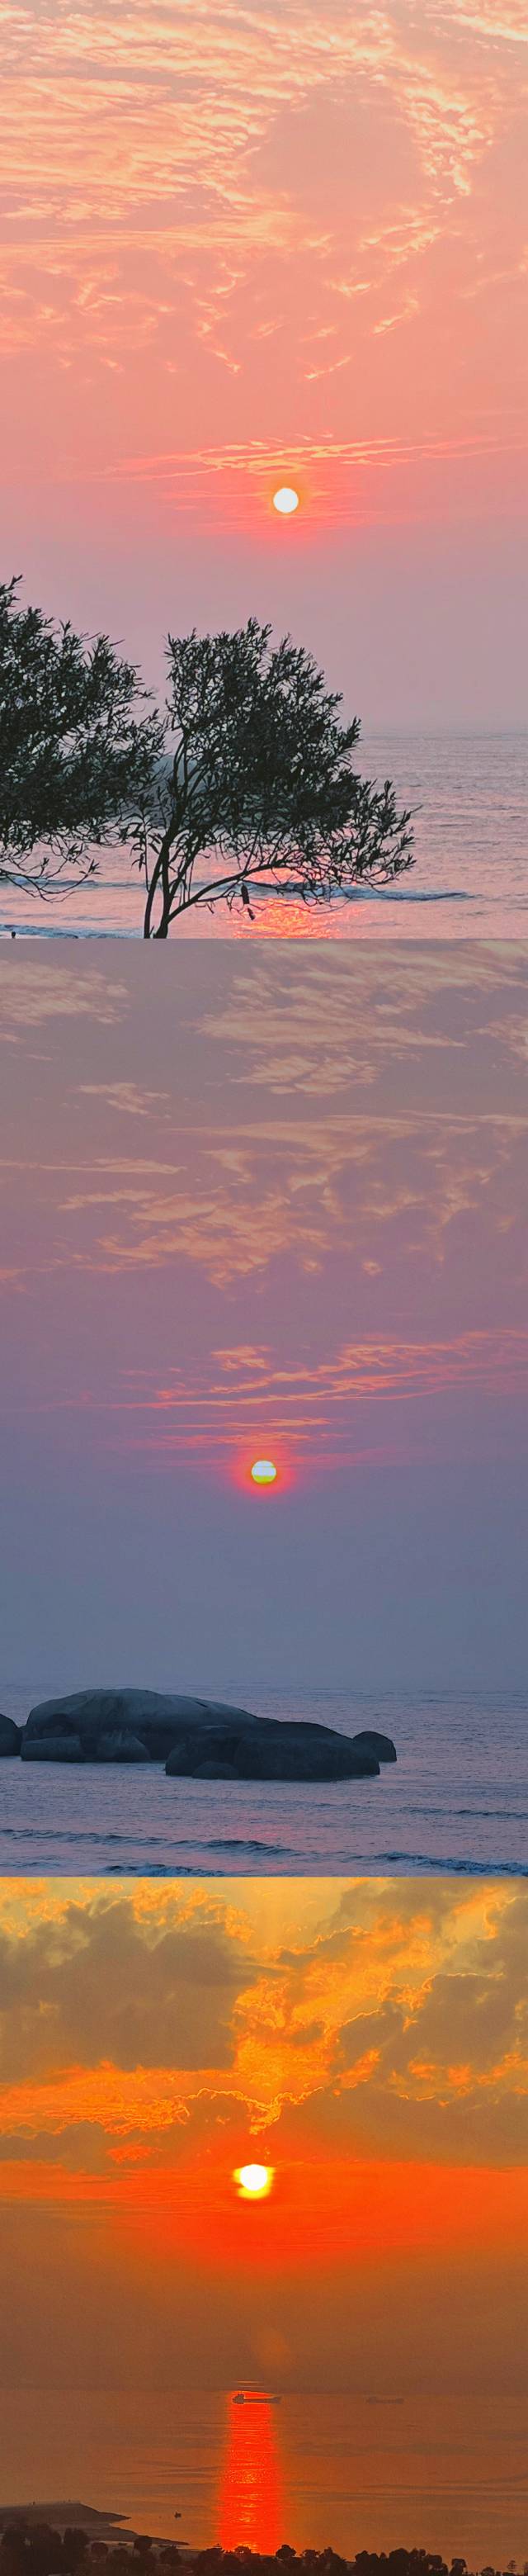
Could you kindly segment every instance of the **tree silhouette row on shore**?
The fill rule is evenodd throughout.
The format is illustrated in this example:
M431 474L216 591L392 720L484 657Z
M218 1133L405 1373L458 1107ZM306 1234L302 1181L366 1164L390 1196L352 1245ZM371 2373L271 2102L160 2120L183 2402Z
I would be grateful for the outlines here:
M320 2550L309 2546L298 2552L284 2541L272 2556L241 2545L225 2551L218 2543L196 2552L144 2534L123 2534L115 2542L89 2538L84 2527L67 2527L61 2535L52 2525L19 2516L6 2523L0 2538L0 2576L92 2576L98 2569L103 2576L179 2576L238 2576L246 2567L253 2576L280 2576L291 2569L298 2576L471 2576L464 2556L454 2556L450 2562L422 2547L397 2547L388 2552L361 2551L347 2558L329 2546ZM516 2576L516 2561L511 2559L503 2567L484 2566L474 2576ZM522 2576L528 2576L528 2562L524 2563Z

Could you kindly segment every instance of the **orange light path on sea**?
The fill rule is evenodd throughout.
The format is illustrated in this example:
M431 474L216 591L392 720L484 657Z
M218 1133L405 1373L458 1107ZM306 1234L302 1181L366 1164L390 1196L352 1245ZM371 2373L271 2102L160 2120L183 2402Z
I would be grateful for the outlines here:
M270 2555L274 2554L284 2532L283 2478L276 2410L269 2396L251 2391L240 2391L227 2401L227 2418L225 2447L219 2483L217 2522L219 2540L224 2550L244 2545Z

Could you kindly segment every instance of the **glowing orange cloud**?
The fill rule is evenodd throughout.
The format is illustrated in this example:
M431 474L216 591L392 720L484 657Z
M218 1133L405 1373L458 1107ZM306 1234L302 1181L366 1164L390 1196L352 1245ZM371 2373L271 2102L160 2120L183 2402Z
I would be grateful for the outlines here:
M355 2387L359 2353L366 2386L422 2387L498 2386L510 2366L517 2379L528 2236L527 2061L525 2035L527 1887L509 1880L362 1880L179 1883L0 1883L3 2067L0 2247L7 2311L16 2297L18 2370L35 2385L36 2356L53 2352L57 2386L75 2384L82 2367L114 2386L215 2387L233 2392ZM222 2530L233 2535L247 2478L248 2531L276 2532L281 2503L271 2413L259 2429L227 2417L222 2484Z

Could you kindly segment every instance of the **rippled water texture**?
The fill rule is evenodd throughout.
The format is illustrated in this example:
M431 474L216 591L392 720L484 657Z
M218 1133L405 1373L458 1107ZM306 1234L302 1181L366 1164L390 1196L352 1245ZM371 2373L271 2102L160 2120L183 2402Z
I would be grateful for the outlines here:
M351 1706L348 1694L251 1694L250 1688L237 1698L263 1714L324 1722L350 1733L369 1723L391 1734L397 1746L397 1765L383 1768L378 1779L320 1787L168 1780L162 1767L64 1766L6 1760L0 1764L0 1868L4 1874L249 1874L408 1873L434 1871L528 1873L528 1702L520 1695L358 1695ZM31 1693L3 1688L1 1706L20 1721L33 1700L45 1694L40 1688Z
M456 2546L474 2567L490 2559L504 2566L511 2549L522 2561L527 2501L525 2428L522 2397L472 2399L464 2406L443 2397L369 2399L369 2395L285 2397L278 2408L263 2404L235 2410L228 2395L143 2390L139 2393L8 2389L3 2391L0 2448L1 2492L23 2502L37 2494L73 2495L104 2510L121 2510L136 2528L204 2546L217 2538L276 2549L280 2535L299 2549L306 2543L346 2550L420 2543L449 2557Z
M416 864L392 893L363 893L327 908L256 897L254 925L250 925L239 907L229 916L223 906L214 914L193 910L181 935L296 936L334 939L376 937L509 937L526 934L528 915L528 732L490 735L364 734L361 747L362 772L379 779L392 776L400 799L415 812ZM13 928L30 933L141 936L142 888L126 854L113 852L102 863L98 880L59 901L17 897L0 885L0 933Z

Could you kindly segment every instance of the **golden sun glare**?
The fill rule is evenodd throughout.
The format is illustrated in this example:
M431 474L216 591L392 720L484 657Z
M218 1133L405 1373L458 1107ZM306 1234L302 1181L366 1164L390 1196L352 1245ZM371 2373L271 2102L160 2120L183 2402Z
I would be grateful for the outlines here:
M273 2179L273 2168L257 2163L250 2163L240 2168L236 2169L235 2178L242 2196L261 2198L269 2192Z
M255 1485L264 1486L273 1484L277 1478L277 1468L274 1462L268 1459L258 1459L251 1465L250 1474Z
M282 516L293 515L299 507L300 495L293 487L283 486L276 490L273 496L273 506L277 513Z

